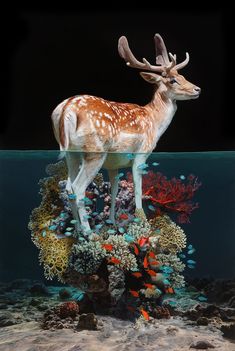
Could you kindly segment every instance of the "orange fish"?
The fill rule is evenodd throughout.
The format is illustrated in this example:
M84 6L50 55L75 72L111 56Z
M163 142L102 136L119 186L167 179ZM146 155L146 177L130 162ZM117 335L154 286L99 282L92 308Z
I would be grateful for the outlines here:
M120 264L122 262L120 260L114 257L111 257L108 262L116 264Z
M174 294L175 293L173 288L172 287L168 287L170 288L165 289L165 292L169 294Z
M103 244L102 247L108 251L112 251L113 247L113 245L109 244Z
M130 312L134 313L135 312L135 308L131 306L128 305L127 308Z
M133 297L139 297L139 293L137 291L133 290L129 290L129 291Z
M146 320L149 320L150 318L148 312L143 309L140 310L143 316Z
M134 244L134 251L136 255L139 255L139 251L138 247Z
M149 253L149 257L153 258L157 258L156 257L153 251L152 251L150 252Z
M147 273L151 276L156 276L157 274L155 271L151 270L147 270Z
M131 274L137 278L143 277L141 276L143 275L139 272L135 272Z
M128 215L124 213L122 213L119 217L119 219L124 220L128 219Z
M141 247L145 245L147 242L148 244L149 238L147 237L141 237L138 241L139 246Z
M144 283L144 286L148 288L153 289L155 286L152 284L148 283Z
M144 268L147 268L148 266L147 254L144 259L143 264Z

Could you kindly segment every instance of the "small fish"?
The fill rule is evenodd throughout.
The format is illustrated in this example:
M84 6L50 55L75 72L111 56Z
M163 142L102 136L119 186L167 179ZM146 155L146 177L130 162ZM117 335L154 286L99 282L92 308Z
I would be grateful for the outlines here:
M193 265L188 264L187 267L191 269L195 269L195 266Z
M76 200L77 197L76 194L69 194L68 197L70 200Z
M174 271L172 267L166 266L162 266L161 269L164 273L169 274L170 274Z
M155 211L156 209L153 205L149 205L148 207L151 211Z
M115 234L117 232L113 229L110 229L106 232L109 234Z
M72 227L68 227L67 226L66 231L71 231L75 228Z
M67 231L63 234L66 235L68 237L72 235L72 233L68 231Z
M63 212L60 213L60 218L63 218L67 215Z
M84 297L85 294L84 293L80 293L77 297L76 295L76 300L79 301L81 301Z
M172 300L166 302L172 306L176 306L176 302Z
M170 283L168 279L164 279L163 282L165 285L170 285Z
M138 278L142 277L142 273L138 272L135 272L131 274L136 277L137 278Z
M87 205L92 205L93 203L88 197L84 197L84 198L80 200L82 201Z
M129 243L134 242L135 241L134 237L128 234L124 234L124 238L126 242L127 241Z
M63 234L57 234L55 235L57 239L63 239L67 237Z
M143 164L140 164L137 168L141 170L143 170L147 168L148 167L150 166L146 163L141 163Z
M143 285L148 288L151 289L153 289L155 286L152 284L148 283L144 283Z
M147 237L141 237L138 241L139 246L142 247L147 243L149 242L149 238Z
M135 155L131 153L129 153L125 156L130 160L131 160L135 158Z
M180 175L180 179L183 180L185 180L186 179L184 175Z
M182 254L179 254L179 257L183 259L186 258L186 255Z
M114 250L113 249L113 245L111 244L103 244L102 246L105 250L110 251Z
M150 256L148 257L155 259L156 257L153 251L150 251L148 255Z
M155 162L153 162L152 164L153 166L157 166L161 163Z
M194 248L188 251L188 255L189 255L193 254L196 250Z
M144 268L147 268L149 264L148 262L147 255L146 255L144 259L143 264Z
M158 235L161 231L160 229L156 229L155 231Z
M51 227L50 225L48 229L50 230L54 230L58 227L55 225L51 225Z
M79 221L77 220L71 220L70 222L71 224L75 224Z
M105 222L108 224L113 224L113 221L109 219L108 218Z
M124 176L124 173L120 172L122 173L119 173L116 177L115 175L115 179L119 179Z
M127 305L127 308L130 312L135 313L135 308L132 306Z
M139 249L138 248L134 243L133 247L134 245L134 251L136 255L139 255Z
M194 248L193 247L190 243L190 245L188 245L188 249L190 250Z
M91 218L91 216L89 215L84 215L83 218L83 220L87 220Z
M101 224L97 224L96 226L95 224L95 227L98 231L101 227L102 228L103 225Z
M46 233L47 234L45 230L43 231L42 231L41 235L42 237L46 237Z
M93 216L97 216L98 214L98 212L93 212L92 214Z
M85 233L88 235L94 232L90 229L86 230L85 229Z
M168 294L174 294L175 293L173 288L171 287L167 287L169 288L165 289L165 292Z
M148 174L148 171L147 170L143 170L142 173L142 175L144 175Z
M108 261L108 262L116 264L120 264L122 262L120 260L115 257L111 257Z
M146 272L151 276L156 276L157 274L155 271L151 270L147 270Z
M141 219L137 217L132 220L137 223L141 222Z
M187 260L187 263L191 265L195 265L196 263L196 261L189 259L191 260Z
M143 309L140 310L144 318L144 319L148 321L150 318L148 312Z
M122 227L120 227L119 226L118 231L123 234L125 231L126 230Z
M127 214L123 213L119 216L120 221L121 220L125 220L129 218Z
M139 293L137 291L133 290L129 290L129 291L133 297L139 297Z
M199 296L198 299L200 302L206 302L207 300L208 299L204 296Z

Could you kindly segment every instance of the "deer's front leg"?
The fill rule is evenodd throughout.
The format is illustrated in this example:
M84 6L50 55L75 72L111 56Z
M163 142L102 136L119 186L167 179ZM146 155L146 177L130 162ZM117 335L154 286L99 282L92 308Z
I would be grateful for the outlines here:
M139 154L141 155L136 155L136 156L133 163L132 169L135 195L136 212L138 215L141 214L145 215L144 214L142 206L142 173L143 171L141 166L145 163L149 155L150 154Z

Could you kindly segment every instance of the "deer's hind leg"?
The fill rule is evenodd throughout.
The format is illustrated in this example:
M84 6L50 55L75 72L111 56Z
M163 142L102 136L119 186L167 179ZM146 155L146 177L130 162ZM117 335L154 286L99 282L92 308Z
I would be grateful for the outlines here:
M78 174L72 183L72 188L76 196L76 201L77 209L83 231L87 231L91 229L90 228L89 222L87 218L85 198L85 192L88 186L93 180L101 168L104 162L106 157L106 153L84 153L82 156L82 160L81 167Z

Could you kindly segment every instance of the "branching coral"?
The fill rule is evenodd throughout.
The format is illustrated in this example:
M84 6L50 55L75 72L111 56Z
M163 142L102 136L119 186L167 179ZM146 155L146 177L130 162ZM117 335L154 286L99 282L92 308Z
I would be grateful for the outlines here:
M90 242L86 242L79 244L77 244L73 245L72 252L72 259L71 264L74 269L78 272L85 275L95 274L101 264L105 256L106 258L106 252L98 241L88 241Z
M157 229L159 230L158 239L158 244L161 250L165 253L170 253L175 254L181 251L182 251L182 249L186 247L186 236L182 228L178 226L171 220L169 216L165 215L161 216L158 216L151 220L150 222L152 226L153 229Z
M166 268L166 272L168 267L169 268L168 279L172 286L172 287L177 288L183 287L185 284L184 277L178 273L183 272L185 268L185 264L181 261L179 257L178 257L174 254L158 254L158 260L163 267Z
M134 222L130 223L127 230L128 234L132 236L135 240L137 240L142 237L148 237L152 235L152 230L151 225L147 219L143 220L140 220L140 221L136 223Z

